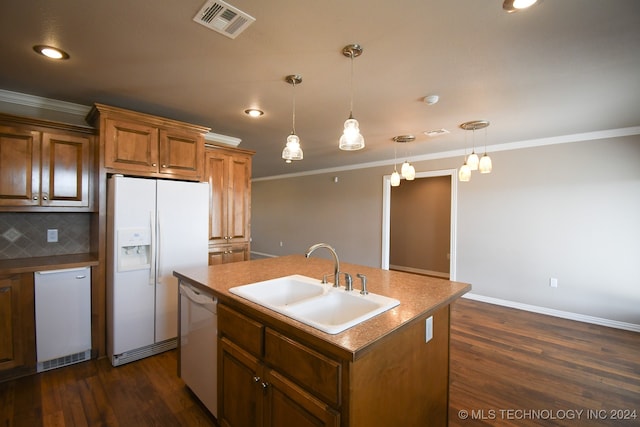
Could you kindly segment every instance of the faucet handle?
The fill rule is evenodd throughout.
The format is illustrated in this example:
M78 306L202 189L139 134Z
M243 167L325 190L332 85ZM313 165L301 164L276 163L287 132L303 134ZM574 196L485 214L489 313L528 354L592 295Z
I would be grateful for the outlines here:
M352 277L349 273L345 272L344 272L345 280L345 291L351 291L353 290Z
M357 276L357 277L361 279L362 287L362 289L359 294L366 295L370 292L368 292L366 284L367 280L366 276L363 274L358 273Z

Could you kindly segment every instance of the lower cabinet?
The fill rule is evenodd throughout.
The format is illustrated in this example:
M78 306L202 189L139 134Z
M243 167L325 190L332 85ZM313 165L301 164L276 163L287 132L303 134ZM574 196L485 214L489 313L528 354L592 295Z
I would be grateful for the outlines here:
M36 365L35 342L35 336L33 274L15 274L13 275L0 275L0 381L7 379L24 375L35 372Z
M209 258L208 265L216 265L234 262L245 261L249 260L250 256L249 251L249 246L246 244L242 244L238 245L217 245L209 248Z
M288 373L296 371L306 371L326 362L323 356L293 341L289 343L298 346L298 350L307 354L303 361L297 358L297 354L289 354L286 364L273 363L280 360L286 354L270 356L271 349L276 352L280 351L277 344L262 346L270 341L283 339L288 340L272 330L221 304L218 309L220 337L219 392L220 398L218 420L221 426L252 426L275 427L289 425L304 427L320 426L335 427L340 426L340 413L317 395L316 384L304 385ZM319 361L309 366L303 363L319 356ZM340 371L340 363L329 361L334 368ZM336 381L330 388L340 390Z
M355 354L332 345L317 337L305 335L287 325L280 331L278 322L271 324L269 318L258 322L239 306L230 307L222 303L218 305L218 397L218 421L221 426L230 427L258 426L263 427L298 426L364 427L379 426L423 426L446 427L448 423L449 349L449 319L450 307L446 306L404 325L388 335L368 344ZM431 317L433 336L427 343L425 339L427 318ZM295 339L283 331L294 332Z

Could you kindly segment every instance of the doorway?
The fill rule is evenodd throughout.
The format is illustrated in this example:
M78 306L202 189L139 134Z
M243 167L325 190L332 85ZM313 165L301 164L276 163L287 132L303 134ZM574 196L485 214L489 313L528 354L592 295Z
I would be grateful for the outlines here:
M456 249L457 197L457 170L455 169L437 171L421 172L416 174L416 180L426 179L440 177L448 177L450 184L450 216L448 221L441 221L440 229L443 226L448 226L449 248L448 256L449 272L449 280L455 280L456 274ZM391 194L392 188L390 184L390 175L383 176L383 204L382 245L381 268L389 270L390 266L392 236L391 223L392 202ZM423 225L417 222L415 215L407 215L402 221L406 220L406 228L419 229ZM402 185L411 185L405 181ZM432 228L439 228L436 223ZM416 269L416 272L422 272L421 269Z

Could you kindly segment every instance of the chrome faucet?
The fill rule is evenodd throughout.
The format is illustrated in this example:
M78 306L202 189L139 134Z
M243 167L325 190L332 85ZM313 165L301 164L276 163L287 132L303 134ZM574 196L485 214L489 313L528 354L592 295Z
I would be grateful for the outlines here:
M308 258L315 250L320 248L324 248L330 251L333 257L334 261L334 287L340 287L339 282L340 268L338 256L335 250L329 245L325 243L318 243L308 248L305 254L305 257Z

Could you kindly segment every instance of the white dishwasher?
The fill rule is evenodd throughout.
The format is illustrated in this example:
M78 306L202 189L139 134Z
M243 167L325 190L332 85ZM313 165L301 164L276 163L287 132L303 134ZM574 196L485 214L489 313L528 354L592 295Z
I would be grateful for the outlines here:
M91 359L91 278L90 267L34 272L36 337L37 373Z
M184 282L180 282L179 290L180 296L180 375L184 382L215 417L217 417L217 300L214 296L195 288Z

